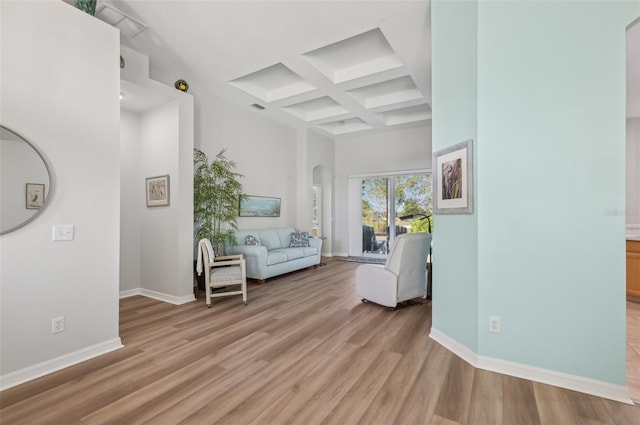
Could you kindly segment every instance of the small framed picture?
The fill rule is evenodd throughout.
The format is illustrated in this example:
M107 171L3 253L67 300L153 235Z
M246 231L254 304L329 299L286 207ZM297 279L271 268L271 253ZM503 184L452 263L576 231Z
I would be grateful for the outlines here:
M170 203L170 177L168 175L146 178L146 207L168 206Z
M473 159L472 140L468 140L433 153L433 188L434 214L473 214L473 169L472 165Z
M45 188L45 184L30 183L26 183L26 209L40 209L44 204Z

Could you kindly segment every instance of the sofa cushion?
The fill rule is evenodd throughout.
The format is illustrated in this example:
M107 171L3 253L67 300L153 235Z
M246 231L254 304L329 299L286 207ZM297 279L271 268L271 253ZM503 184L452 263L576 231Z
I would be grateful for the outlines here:
M303 257L304 253L302 248L282 248L284 249L279 249L272 252L275 252L282 253L286 255L288 261Z
M305 247L301 249L303 250L303 256L306 257L313 256L318 254L318 250L317 247Z
M290 247L308 247L309 245L309 236L308 232L291 232L290 235Z
M272 229L265 229L260 231L260 240L263 246L264 246L270 251L276 249L282 248L283 247L277 232Z
M268 266L286 262L287 260L287 256L288 255L283 252L275 251L269 251L267 254L267 264Z
M290 234L296 230L292 227L284 227L282 228L277 228L275 229L278 234L281 244L281 248L285 248L290 246Z

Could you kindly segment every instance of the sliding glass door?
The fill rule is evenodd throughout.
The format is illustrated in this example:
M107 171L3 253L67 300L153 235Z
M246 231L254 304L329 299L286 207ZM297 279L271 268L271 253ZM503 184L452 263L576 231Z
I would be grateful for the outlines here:
M362 179L362 255L367 256L386 256L396 235L407 232L426 231L431 231L432 219L432 178L431 173L420 173L418 174L368 177Z

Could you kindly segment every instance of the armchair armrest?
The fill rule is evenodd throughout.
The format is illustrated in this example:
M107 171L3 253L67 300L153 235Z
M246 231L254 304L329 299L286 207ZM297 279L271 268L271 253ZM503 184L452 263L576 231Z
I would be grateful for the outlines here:
M215 261L221 261L242 259L243 258L243 254L237 254L233 255L228 255L215 257Z
M383 305L394 308L397 304L397 286L398 277L394 273L380 265L361 264L356 270L356 288L358 295L364 299Z

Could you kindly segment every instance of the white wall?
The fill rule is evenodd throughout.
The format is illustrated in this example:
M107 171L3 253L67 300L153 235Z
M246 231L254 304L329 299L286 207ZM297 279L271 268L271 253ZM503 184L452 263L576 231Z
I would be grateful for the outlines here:
M156 291L163 294L177 295L177 289L181 279L178 274L176 263L179 231L176 219L177 211L175 203L176 187L178 172L177 152L178 146L178 104L174 101L162 105L140 114L140 151L144 153L140 158L138 183L144 185L145 178L166 175L170 175L170 206L146 207L145 197L141 197L139 205L143 204L141 211L141 288Z
M431 169L431 125L401 129L373 135L355 136L337 140L335 144L335 217L333 254L342 256L349 255L349 220L354 217L349 211L350 206L349 195L349 176L356 175L425 169ZM358 208L356 197L352 196L351 209ZM361 223L360 217L356 219Z
M122 110L120 128L121 154L121 183L120 236L121 243L120 250L120 291L122 292L134 290L141 287L141 213L144 203L144 187L141 180L139 167L140 157L140 117L138 113Z
M313 173L312 184L317 184L321 185L321 203L322 203L320 228L322 233L319 236L324 238L322 249L322 255L331 256L333 252L334 228L334 203L335 181L334 177L335 173L335 143L333 140L313 132L308 132L308 169Z
M237 221L239 228L260 228L295 225L297 217L297 147L296 130L262 117L259 113L244 109L221 100L210 94L194 92L196 103L195 146L207 154L211 161L222 148L227 148L226 156L237 162L237 171L245 176L241 180L244 192L249 195L281 198L281 216L272 218L253 218L239 217Z
M626 217L627 233L636 235L640 234L640 117L634 118L627 118L626 125Z
M0 237L0 360L1 386L5 388L121 346L118 334L119 182L119 72L116 58L119 52L119 35L116 29L63 2L24 2L2 1L0 17L0 49L2 56L0 75L0 106L3 124L24 135L46 155L52 168L55 186L49 207L28 226ZM67 242L52 242L53 224L75 224L75 240ZM65 316L65 332L51 335L51 318ZM60 28L74 28L61 32Z
M125 68L121 70L121 90L125 96L122 101L121 149L122 161L121 184L122 189L121 228L121 296L140 294L176 304L193 301L193 165L192 161L193 139L193 96L148 78L148 57L123 46L120 53L125 60ZM170 175L169 206L146 207L145 178ZM136 112L127 112L127 107Z

